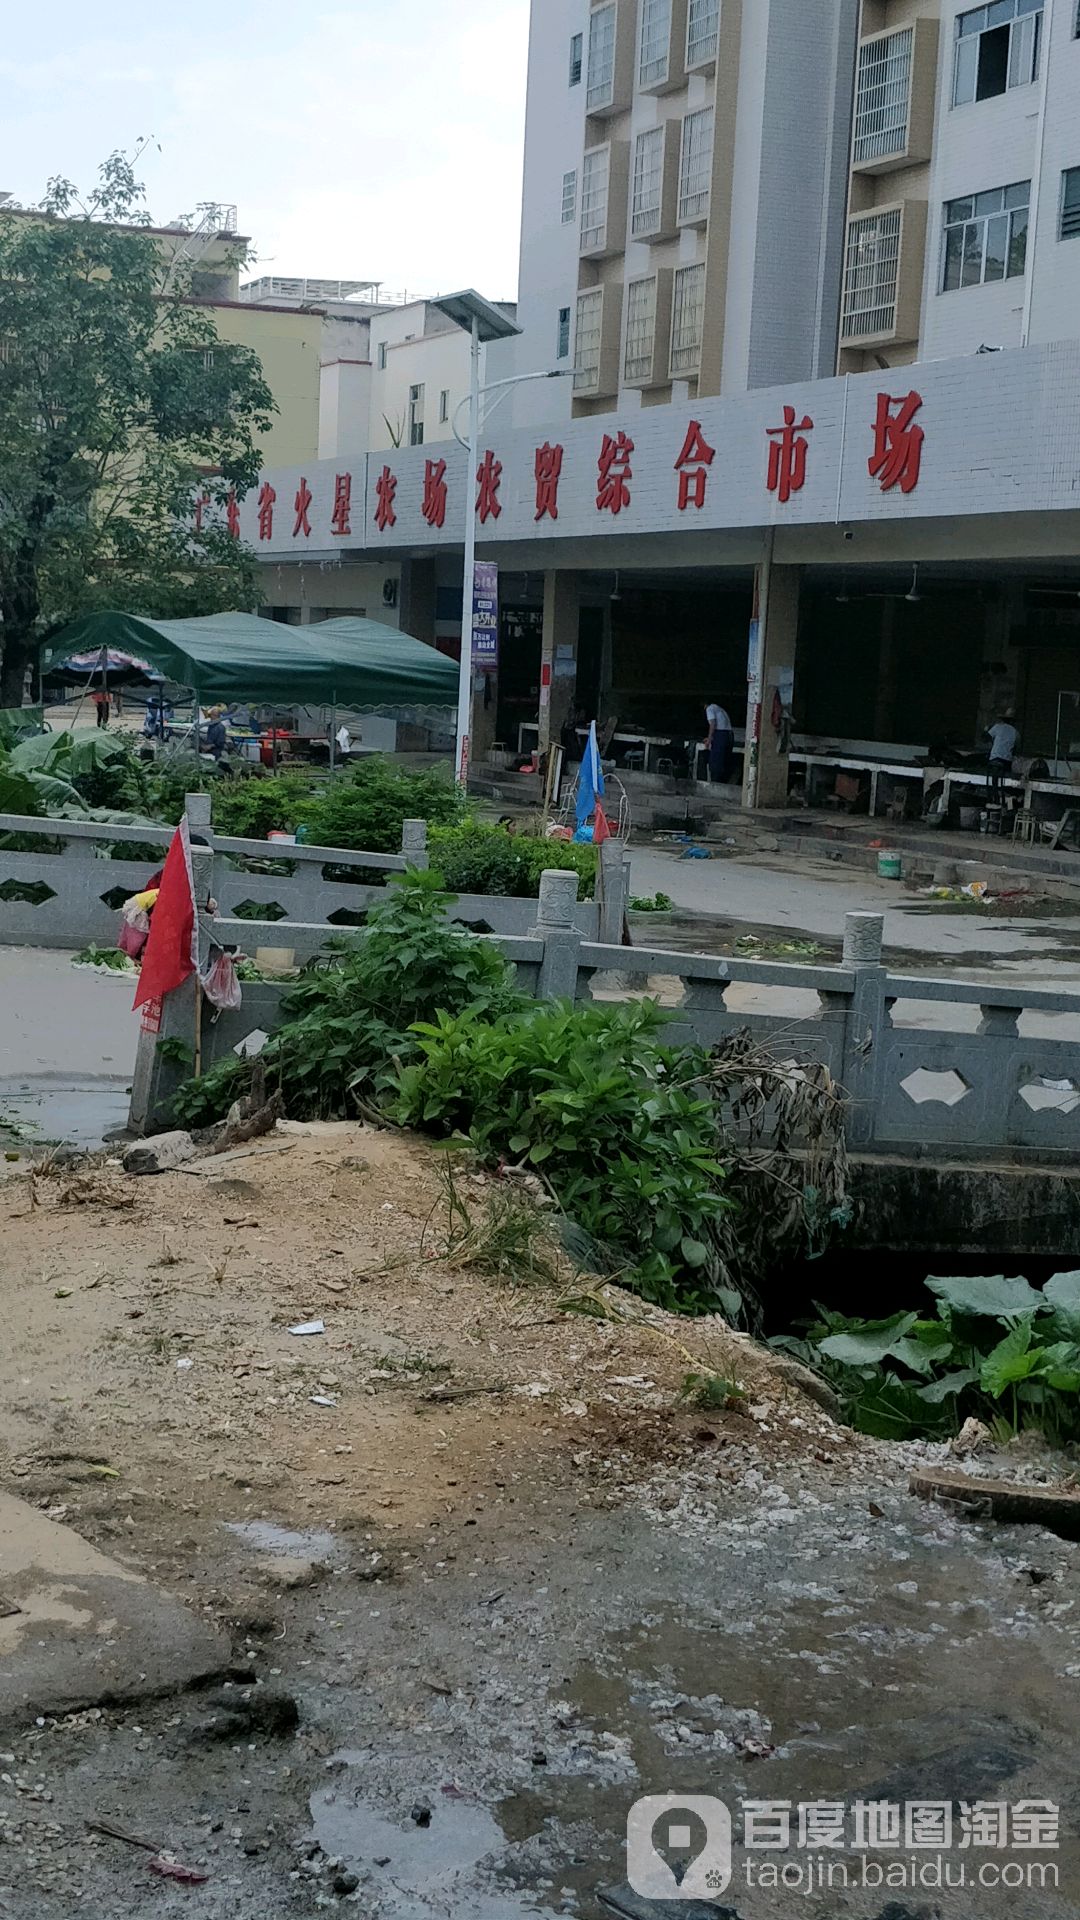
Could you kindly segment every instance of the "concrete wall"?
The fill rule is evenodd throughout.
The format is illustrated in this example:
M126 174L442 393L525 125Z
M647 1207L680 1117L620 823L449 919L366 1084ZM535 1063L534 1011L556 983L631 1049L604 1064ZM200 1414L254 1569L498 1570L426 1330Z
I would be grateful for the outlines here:
M246 345L257 354L278 409L268 433L261 440L261 450L266 466L317 459L319 447L319 394L322 318L319 313L282 311L238 303L234 305L214 305L210 310L221 340Z
M323 559L308 566L267 565L259 569L264 612L287 610L297 624L347 614L365 616L395 629L399 626L401 565L398 561L350 563L346 560ZM393 600L387 601L387 587L393 590Z
M530 27L518 305L518 318L524 337L493 345L488 352L489 376L492 380L556 365L559 310L569 308L573 324L577 289L580 196L573 221L562 223L562 175L577 171L579 196L581 163L585 140L585 76L576 87L569 87L570 37L582 32L587 50L588 0L533 0ZM571 381L523 384L504 401L500 416L524 427L570 420Z

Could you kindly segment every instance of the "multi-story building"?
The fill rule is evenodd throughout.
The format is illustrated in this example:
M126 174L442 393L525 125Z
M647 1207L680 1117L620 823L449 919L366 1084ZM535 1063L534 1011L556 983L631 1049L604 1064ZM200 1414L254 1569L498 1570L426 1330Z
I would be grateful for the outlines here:
M447 643L458 629L464 520L475 513L480 556L500 565L501 652L474 714L474 763L493 738L506 747L555 739L572 706L619 720L624 751L678 767L714 699L738 719L747 696L746 797L781 804L796 777L813 793L822 765L872 806L898 777L920 793L923 761L982 744L987 720L1014 706L1026 753L1080 767L1080 728L1072 723L1080 674L1080 8L1072 0L533 0L519 303L520 338L488 349L490 379L565 371L565 380L524 380L486 428L471 472L460 448L372 450L361 475L339 458L268 476L280 501L313 496L309 532L286 513L264 534L247 506L244 530L279 572L302 571L320 592L324 568L392 563L400 568L402 625ZM344 477L366 504L342 538L333 505Z
M579 417L812 378L834 371L839 282L842 257L858 0L810 6L800 0L560 0L532 9L519 312L525 336L513 359L573 363L574 378L561 403ZM522 395L516 410L521 421L552 405L549 393Z
M458 327L430 301L384 291L381 283L264 276L240 288L240 300L247 309L314 313L320 319L317 444L321 458L451 440L455 418L469 394L469 342ZM481 349L481 378L485 378L485 348ZM512 314L512 303L500 303Z
M855 91L850 202L841 308L839 367L848 372L1075 336L1080 329L1080 249L1069 244L1080 235L1080 21L1075 0L994 0L975 6L951 0L863 0Z

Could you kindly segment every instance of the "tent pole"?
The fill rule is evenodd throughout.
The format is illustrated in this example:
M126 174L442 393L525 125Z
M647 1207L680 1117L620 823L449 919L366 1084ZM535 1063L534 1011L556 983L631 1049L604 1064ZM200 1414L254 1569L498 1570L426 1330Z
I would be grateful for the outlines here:
M198 686L193 689L193 749L197 758L200 751L199 727L200 705L200 698Z
M337 725L337 698L335 689L331 710L329 745L329 777L332 784L335 771L335 757Z

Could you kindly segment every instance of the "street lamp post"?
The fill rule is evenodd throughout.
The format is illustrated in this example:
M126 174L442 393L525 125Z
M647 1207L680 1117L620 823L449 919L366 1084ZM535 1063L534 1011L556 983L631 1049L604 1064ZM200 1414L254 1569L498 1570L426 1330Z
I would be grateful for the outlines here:
M468 442L463 441L456 422L466 402L460 404L451 423L454 436L467 450L461 649L459 672L455 776L461 787L467 786L472 718L472 673L473 659L476 527L476 505L473 488L476 483L476 465L482 428L482 399L496 391L502 398L512 387L535 380L570 377L574 369L568 367L515 375L480 388L480 344L520 335L522 330L502 311L471 289L460 293L434 299L430 303L471 335Z

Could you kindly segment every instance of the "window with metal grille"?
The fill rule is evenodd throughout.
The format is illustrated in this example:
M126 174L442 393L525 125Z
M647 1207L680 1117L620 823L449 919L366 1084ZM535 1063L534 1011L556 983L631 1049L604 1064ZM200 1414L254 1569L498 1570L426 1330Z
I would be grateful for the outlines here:
M852 218L848 227L842 307L842 338L849 340L892 331L896 324L897 291L901 221L901 210L897 208Z
M440 391L439 419L441 424L446 424L449 420L450 396L450 391L445 389Z
M578 293L577 302L573 388L578 392L596 390L599 385L603 303L603 288L597 288Z
M654 356L657 298L657 282L654 276L629 283L627 295L627 322L624 365L624 377L628 382L646 380L651 376Z
M562 224L570 224L575 220L577 209L577 169L564 173L562 183L561 216Z
M662 216L662 190L664 143L664 128L658 127L639 134L635 143L631 208L631 231L635 238L647 237L660 231Z
M1062 195L1060 221L1060 238L1080 237L1080 167L1064 170L1062 178Z
M569 357L570 341L571 309L567 307L559 310L557 336L557 359L562 360Z
M579 33L572 36L570 43L569 72L569 84L571 88L580 84L582 77L584 40L583 34Z
M858 163L903 153L907 145L914 32L911 27L862 44L859 55L855 111L854 160Z
M581 251L592 251L605 246L607 233L610 149L606 146L585 153L581 181Z
M680 168L678 219L681 223L706 216L709 207L714 135L714 108L708 107L686 116L683 122Z
M663 83L668 80L672 8L672 0L642 0L639 57L639 85L644 88Z
M1019 276L1025 273L1030 196L1030 180L953 200L945 205L941 291L950 291Z
M1038 76L1043 6L1045 0L993 0L957 16L952 102L956 106L1000 95L1013 88L1029 84Z
M704 263L677 269L674 275L670 367L672 376L685 376L696 372L699 366L703 331L705 272Z
M687 66L692 67L716 59L718 48L720 0L689 0L687 39Z
M590 17L589 30L587 92L587 111L597 111L611 106L614 94L616 7L613 3L593 11Z

